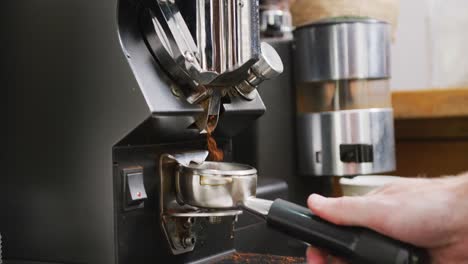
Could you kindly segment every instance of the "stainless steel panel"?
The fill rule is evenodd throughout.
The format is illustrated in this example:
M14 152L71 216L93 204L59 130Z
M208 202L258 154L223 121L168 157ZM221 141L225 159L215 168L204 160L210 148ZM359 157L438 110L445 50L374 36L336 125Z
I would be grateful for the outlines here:
M167 62L164 66L176 79L181 78L195 88L200 85L225 86L232 86L246 78L249 68L259 59L260 49L258 23L258 1L246 0L242 1L230 0L216 0L196 1L196 5L191 1L170 1L156 0L157 7L151 13L155 35L158 43L151 43L155 55L162 61Z
M393 113L392 108L383 108L381 109L375 109L353 110L307 114L300 114L297 118L297 131L299 174L319 176L348 176L362 174L382 173L395 170L395 155ZM373 146L374 162L354 163L346 163L341 161L340 154L340 144L368 144Z
M294 35L296 44L295 53L295 60L297 64L297 73L296 80L300 82L313 82L329 80L379 78L390 78L390 25L384 22L370 19L331 19L295 29Z

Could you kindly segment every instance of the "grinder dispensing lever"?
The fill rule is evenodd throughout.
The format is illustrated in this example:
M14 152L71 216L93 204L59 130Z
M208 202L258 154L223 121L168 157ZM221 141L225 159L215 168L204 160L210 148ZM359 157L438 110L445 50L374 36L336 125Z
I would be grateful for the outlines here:
M352 263L367 264L412 264L429 263L424 251L407 244L397 241L368 229L359 227L351 227L339 226L326 221L315 215L308 209L293 203L279 199L272 201L250 197L239 204L240 206L250 212L265 219L267 223L270 227L281 231L288 235L297 238L314 246L324 249L332 254L343 258Z

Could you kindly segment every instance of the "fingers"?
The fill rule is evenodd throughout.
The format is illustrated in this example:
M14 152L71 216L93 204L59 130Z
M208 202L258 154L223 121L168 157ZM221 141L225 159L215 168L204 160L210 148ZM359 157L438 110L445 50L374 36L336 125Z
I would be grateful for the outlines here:
M328 254L313 247L309 247L306 252L307 264L343 264L346 263L342 260L328 255Z
M352 197L330 198L326 198L316 194L312 194L308 199L308 207L318 216L335 224L341 225L364 226L372 225L372 221L376 218L376 211L369 207L369 200L364 197Z
M332 257L330 256L327 263L330 264L345 264L346 262L338 258L334 257Z
M309 247L306 252L307 264L327 264L327 254L326 254L315 248L311 247Z

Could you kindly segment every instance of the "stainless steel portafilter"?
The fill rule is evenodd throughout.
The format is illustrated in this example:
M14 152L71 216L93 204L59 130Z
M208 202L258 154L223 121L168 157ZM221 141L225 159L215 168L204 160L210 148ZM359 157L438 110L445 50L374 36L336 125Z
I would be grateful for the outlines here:
M369 229L358 227L349 227L339 226L324 220L314 214L308 209L293 203L279 199L273 201L256 198L257 172L255 168L246 165L222 162L206 162L199 164L179 165L176 175L176 189L178 201L195 207L225 210L226 209L241 208L265 219L269 227L279 230L289 235L341 257L353 263L407 264L426 263L426 255L424 251L411 245L390 238Z

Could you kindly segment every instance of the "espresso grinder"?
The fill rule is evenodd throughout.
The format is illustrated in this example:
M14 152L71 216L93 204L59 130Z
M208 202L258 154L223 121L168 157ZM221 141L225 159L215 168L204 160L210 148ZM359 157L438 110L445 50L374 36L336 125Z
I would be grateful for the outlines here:
M119 32L123 48L144 97L142 103L148 106L148 118L113 147L116 254L118 263L153 263L158 260L181 262L211 262L234 251L234 225L242 211L234 204L220 208L213 206L229 199L217 196L224 190L232 187L233 181L218 172L218 167L230 166L206 163L210 158L207 151L207 137L214 137L225 162L233 160L231 138L265 112L265 107L256 89L263 81L278 76L283 70L283 64L276 51L268 44L260 41L258 1L144 1L140 2L121 0L119 7ZM189 180L179 174L180 168L193 166L200 163L208 173ZM219 201L207 204L215 208L186 202L181 195L186 188L202 190L201 195L192 190L187 194L207 202L214 199ZM256 177L252 181L254 194L256 186ZM206 195L202 192L206 189L212 189Z
M363 228L336 226L319 218L303 207L277 198L288 198L288 183L290 193L295 191L301 175L335 175L340 176L387 171L394 167L392 117L388 99L387 26L373 21L330 21L296 30L294 40L277 38L287 26L267 26L275 38L263 43L260 39L259 2L254 0L108 0L98 1L76 1L73 6L58 0L51 9L45 4L37 5L33 13L17 12L27 7L15 0L8 20L13 21L24 14L30 15L26 21L47 22L41 34L47 37L47 42L37 42L41 67L25 66L41 73L26 79L18 77L16 90L11 97L14 116L8 124L17 133L8 144L16 143L8 169L7 188L0 193L6 194L1 210L9 214L0 220L4 257L13 263L51 262L56 263L216 263L238 251L256 252L259 247L269 254L288 255L289 240L300 246L300 257L309 243L356 263L421 263L420 250ZM298 170L295 166L294 128L296 123L293 94L297 94ZM33 23L20 26L13 37L21 40L36 28ZM210 155L206 145L215 138L220 155ZM265 111L264 97L273 114L254 123ZM268 139L276 141L281 147L272 152ZM67 46L66 56L53 56ZM383 60L375 64L369 62L374 55ZM62 61L74 69L64 72ZM19 61L31 58L23 55L14 59ZM33 127L35 133L23 133ZM21 94L31 95L25 100ZM42 98L39 106L35 98ZM279 156L283 164L275 162Z
M305 208L280 199L270 200L257 198L257 170L249 166L232 162L230 139L239 132L245 124L261 115L265 109L256 89L263 81L277 77L283 70L283 64L275 49L266 42L260 42L258 24L258 3L254 1L159 1L146 6L141 10L139 21L143 31L145 43L138 42L145 51L133 55L139 48L122 32L132 31L131 27L121 30L122 43L130 58L129 62L140 83L140 87L152 112L150 118L114 148L114 167L115 194L123 199L116 206L116 224L119 261L127 262L149 254L155 257L163 257L186 261L215 261L222 254L229 254L235 239L235 226L239 215L244 211L265 219L268 227L281 231L287 235L326 249L357 263L420 263L420 257L416 249L366 229L359 228L339 227L320 219ZM226 158L222 161L209 161L204 135L214 133ZM133 146L131 139L142 138L141 133L150 133L154 138L152 144ZM151 54L153 62L150 79L147 72L138 69L149 65L146 60L140 60L142 54ZM350 143L348 153L362 151L366 156L369 147ZM161 243L168 247L169 252L149 249L161 247ZM136 246L142 238L147 238L144 249ZM135 222L153 222L136 229ZM161 109L160 101L173 105ZM332 158L324 151L321 158ZM157 85L145 81L158 80ZM165 237L150 237L162 233Z

